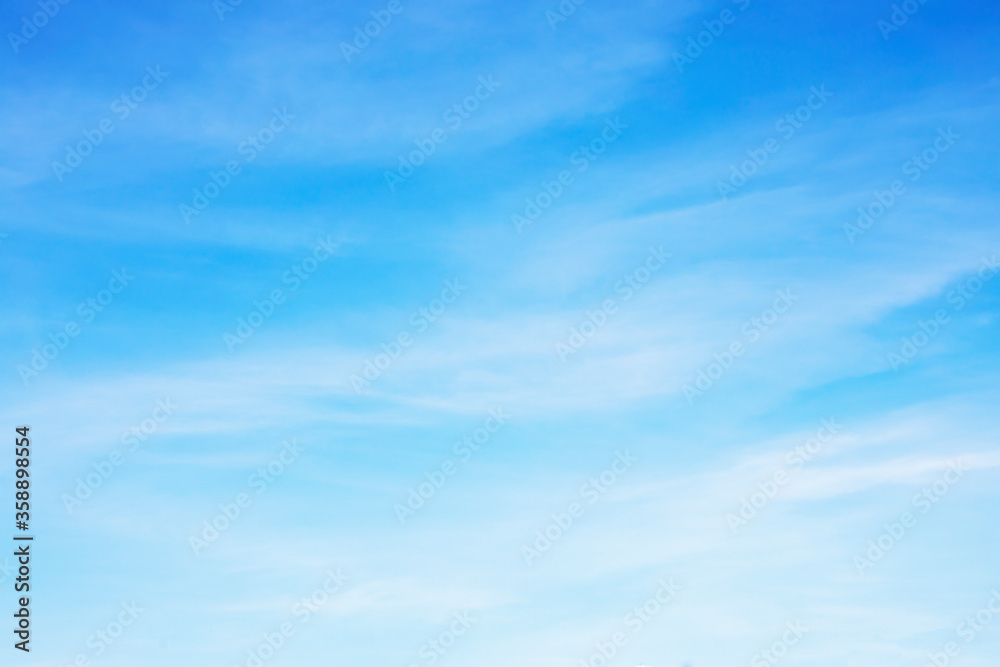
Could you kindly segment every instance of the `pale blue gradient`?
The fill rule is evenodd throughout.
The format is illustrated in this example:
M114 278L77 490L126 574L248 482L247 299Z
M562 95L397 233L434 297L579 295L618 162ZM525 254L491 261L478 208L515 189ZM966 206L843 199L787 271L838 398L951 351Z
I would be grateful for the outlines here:
M1000 282L982 263L1000 255L999 6L928 0L884 39L893 2L584 2L558 22L559 2L407 2L348 63L341 45L392 3L241 3L221 16L211 0L154 5L69 1L15 52L6 36L0 82L0 267L5 279L1 427L32 426L34 648L29 656L3 645L0 664L64 667L82 655L95 666L239 665L285 622L295 631L264 665L431 665L427 647L465 612L475 621L435 665L578 667L621 631L627 639L608 667L748 666L798 621L809 629L777 665L919 667L955 641L962 667L993 667L1000 652L1000 618L967 643L956 630L1000 588L998 397ZM232 525L196 555L189 540L242 492L250 501ZM916 520L876 564L859 572L855 559L907 510ZM718 184L772 138L779 146L745 183L722 200ZM576 501L582 512L529 566L523 548ZM779 470L788 478L738 532L726 520ZM862 235L844 229L897 179L906 189ZM52 167L107 117L114 129L68 174ZM391 188L385 176L439 128L445 130L421 165ZM144 611L100 656L93 638L134 601ZM682 587L638 632L627 615L656 595L662 580ZM787 459L829 419L843 427L798 468ZM968 470L925 512L914 501L958 461ZM891 357L942 309L948 319L896 370ZM957 137L914 182L906 164L950 130ZM306 619L294 610L338 571L350 578ZM123 461L79 506L68 499L118 449ZM294 438L304 450L262 489L258 474ZM638 460L599 493L582 489L626 451ZM725 12L734 19L682 68L677 57ZM4 33L19 31L38 2L4 2ZM189 223L181 213L214 175L225 186ZM123 268L132 278L92 318L87 307ZM288 121L260 151L242 143L268 126L278 109ZM652 250L670 255L638 290L628 286ZM231 342L257 301L269 314L242 343ZM792 132L786 124L816 88L830 92ZM398 519L412 489L443 482L422 506ZM483 77L498 84L456 122L454 107L476 93ZM572 355L558 353L590 318L602 323ZM498 408L510 417L474 450L476 432ZM0 496L12 499L12 459L0 461ZM582 153L610 124L621 129L600 153ZM14 609L9 577L0 569L0 609ZM530 225L516 225L528 198L540 207ZM125 116L112 105L123 95L142 97ZM718 376L690 402L700 371ZM771 321L777 290L795 298ZM54 349L71 321L80 332Z

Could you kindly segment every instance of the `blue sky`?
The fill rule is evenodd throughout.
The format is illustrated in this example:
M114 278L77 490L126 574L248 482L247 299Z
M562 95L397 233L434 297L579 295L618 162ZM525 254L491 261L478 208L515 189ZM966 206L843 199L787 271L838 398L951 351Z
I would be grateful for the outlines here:
M5 1L0 138L0 269L8 286L0 336L5 362L0 390L5 428L29 423L33 436L34 650L11 661L41 667L92 665L468 665L711 667L726 665L921 666L943 653L965 667L993 666L1000 651L1000 624L973 620L998 591L998 328L998 7L985 2L938 2L897 3L687 2L336 3L178 2L163 6L68 1L27 29L40 4ZM370 42L344 49L373 20ZM69 151L88 153L66 170Z

